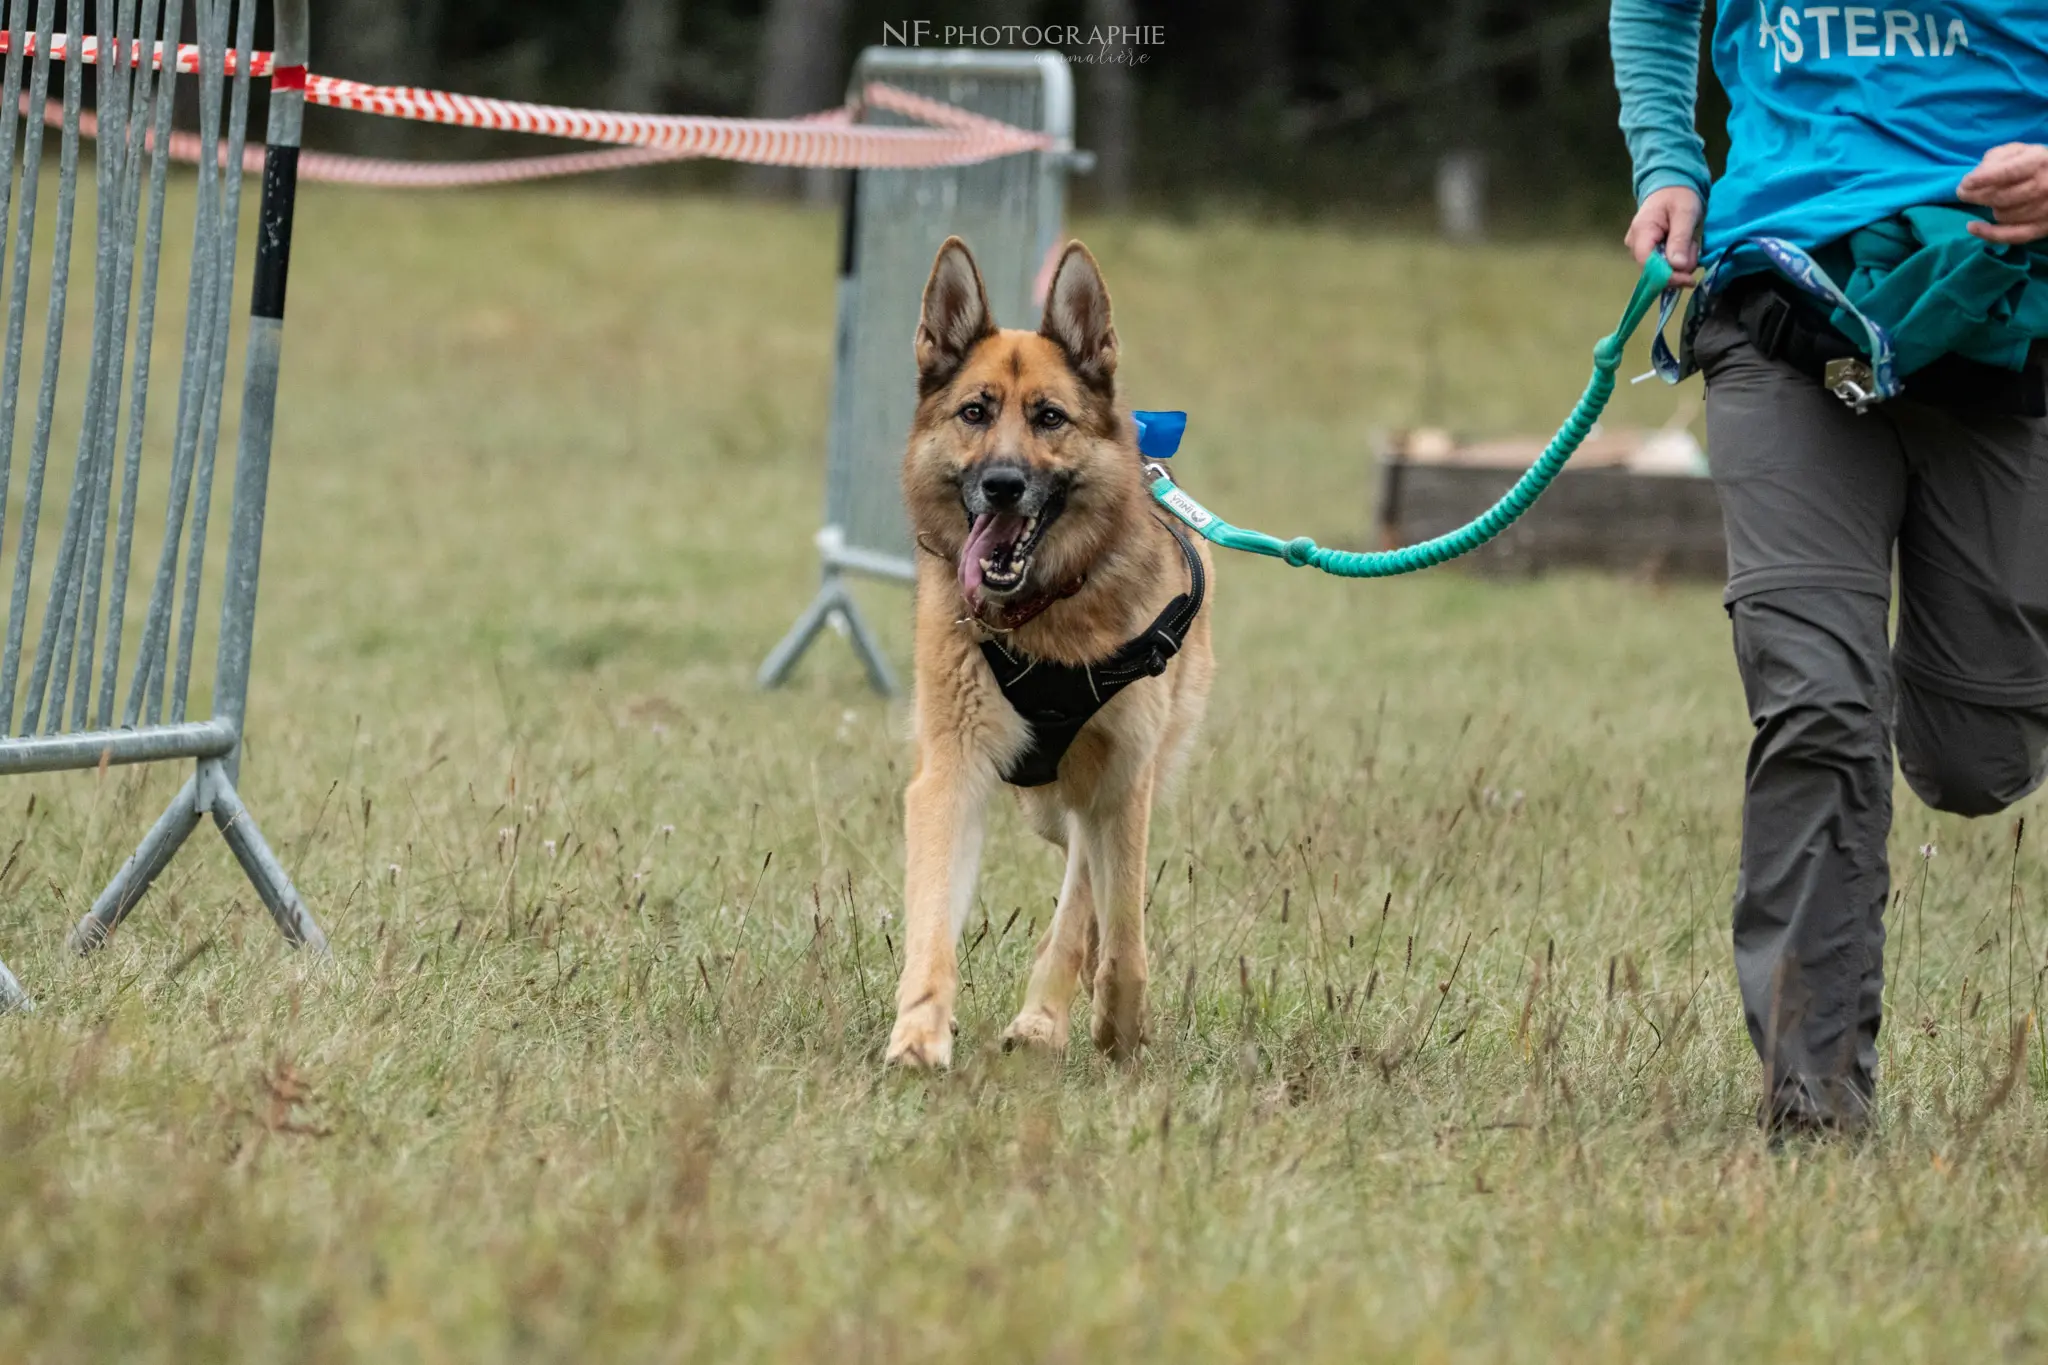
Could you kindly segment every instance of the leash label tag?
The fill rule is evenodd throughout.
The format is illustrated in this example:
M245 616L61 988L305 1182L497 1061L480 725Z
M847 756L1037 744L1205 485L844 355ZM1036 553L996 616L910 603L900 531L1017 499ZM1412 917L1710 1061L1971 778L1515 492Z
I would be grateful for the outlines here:
M1197 531L1205 530L1215 519L1211 513L1183 491L1176 487L1167 492L1161 500L1169 510Z

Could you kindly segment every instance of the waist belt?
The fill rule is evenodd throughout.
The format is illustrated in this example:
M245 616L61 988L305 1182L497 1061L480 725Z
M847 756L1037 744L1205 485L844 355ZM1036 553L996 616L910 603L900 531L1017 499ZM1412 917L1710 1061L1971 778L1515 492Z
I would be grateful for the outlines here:
M1806 374L1855 407L1874 390L1874 377L1864 353L1774 277L1757 274L1731 285L1725 305L1757 351ZM2048 369L2038 346L2023 368L2015 371L1947 354L1907 376L1903 396L1947 409L2039 418L2048 415Z
M1124 688L1141 679L1161 675L1182 646L1203 604L1206 578L1198 553L1177 526L1161 521L1183 552L1190 579L1190 591L1176 596L1145 631L1104 658L1091 664L1069 665L1012 654L998 639L985 642L980 646L1005 699L1030 726L1031 742L1003 773L1005 782L1020 787L1044 786L1056 781L1062 758L1087 722Z

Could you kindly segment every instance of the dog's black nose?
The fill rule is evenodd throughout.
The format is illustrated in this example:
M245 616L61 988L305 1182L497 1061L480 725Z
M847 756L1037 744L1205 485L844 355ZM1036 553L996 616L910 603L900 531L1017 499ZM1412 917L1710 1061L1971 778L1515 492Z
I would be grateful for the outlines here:
M987 467L979 474L978 487L988 506L995 511L1013 508L1022 500L1027 488L1026 474L1022 469L1012 465L1000 464Z

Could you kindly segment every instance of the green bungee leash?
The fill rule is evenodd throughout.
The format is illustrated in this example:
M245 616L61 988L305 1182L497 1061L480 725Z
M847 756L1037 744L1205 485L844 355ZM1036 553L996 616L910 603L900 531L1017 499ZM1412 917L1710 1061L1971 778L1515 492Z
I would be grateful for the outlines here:
M1611 397L1625 346L1670 286L1672 270L1660 252L1647 261L1616 330L1593 347L1593 374L1582 397L1545 451L1497 503L1465 526L1427 541L1395 550L1372 552L1343 551L1319 546L1307 536L1284 540L1225 522L1176 485L1160 461L1176 451L1187 422L1185 412L1135 412L1152 498L1187 526L1220 547L1278 558L1295 567L1313 566L1341 578L1377 578L1412 573L1462 556L1491 541L1527 511L1583 443Z

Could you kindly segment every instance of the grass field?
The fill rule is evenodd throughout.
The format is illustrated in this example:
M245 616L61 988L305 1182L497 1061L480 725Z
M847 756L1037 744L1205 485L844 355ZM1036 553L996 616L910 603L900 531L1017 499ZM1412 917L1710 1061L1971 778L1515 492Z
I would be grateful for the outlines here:
M149 1360L1983 1359L2048 1352L2048 1051L2011 1033L2036 1007L2047 944L2041 833L1900 809L1882 1129L1863 1146L1767 1152L1752 1128L1755 1077L1725 944L1746 726L1715 589L1568 578L1500 586L1445 573L1379 586L1321 582L1261 560L1225 562L1215 604L1220 683L1198 756L1154 823L1154 1046L1129 1074L1080 1047L1058 1064L995 1052L1057 884L1057 860L1007 816L997 822L970 928L957 1068L935 1079L881 1071L896 959L905 716L865 693L849 651L827 636L787 692L756 694L751 671L811 591L832 299L832 215L722 202L519 194L403 198L311 190L302 202L244 792L335 942L330 966L285 951L215 836L204 830L103 956L74 963L61 937L183 776L168 769L16 780L0 788L13 864L0 880L0 952L39 997L37 1013L0 1021L0 1360ZM1429 418L1480 433L1549 428L1565 410L1631 276L1607 244L1469 250L1320 229L1084 223L1116 295L1128 402L1193 410L1183 480L1238 521L1337 542L1364 536L1374 429ZM900 663L908 658L905 598L880 587L869 598ZM1673 397L1646 385L1617 400L1624 419L1662 420Z

